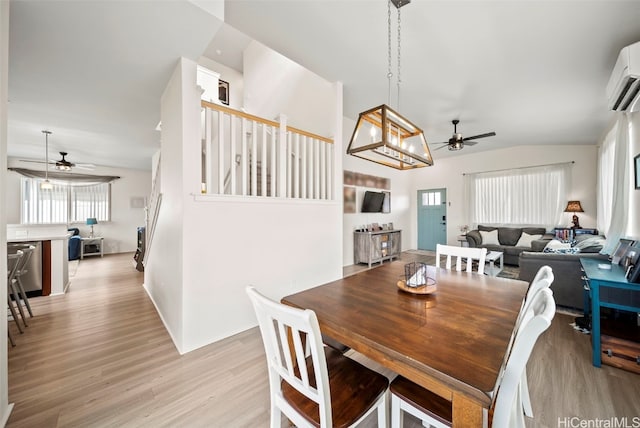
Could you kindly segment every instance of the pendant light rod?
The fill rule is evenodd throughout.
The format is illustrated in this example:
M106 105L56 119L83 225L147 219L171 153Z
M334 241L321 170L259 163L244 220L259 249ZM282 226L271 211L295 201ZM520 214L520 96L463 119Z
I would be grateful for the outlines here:
M347 148L347 154L386 166L401 170L407 170L434 165L426 139L422 130L405 117L388 105L383 104L360 113L359 117ZM401 65L400 61L401 47L401 16L399 8L409 3L411 0L387 0L388 60L387 78L388 82L388 104L391 104L392 80L393 76L392 67L392 47L391 34L392 28L391 3L397 8L397 91L397 108L400 103Z
M42 130L42 133L45 134L45 151L46 149L45 158L45 180L41 185L41 189L45 190L49 190L53 187L52 186L48 179L48 167L49 163L48 152L48 136L53 133L52 132L48 130Z

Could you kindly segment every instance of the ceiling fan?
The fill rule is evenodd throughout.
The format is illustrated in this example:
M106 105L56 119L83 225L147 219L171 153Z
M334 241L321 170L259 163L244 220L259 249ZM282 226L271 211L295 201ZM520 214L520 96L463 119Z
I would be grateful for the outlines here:
M450 150L453 151L461 150L465 145L471 146L477 144L477 142L471 140L493 136L497 135L495 132L491 132L477 135L470 137L463 138L462 134L457 132L457 125L460 121L457 119L451 121L454 126L454 132L452 137L447 142L437 143L434 144L441 144L443 145L433 150L437 150L446 147Z
M60 171L70 171L74 168L84 169L89 170L93 170L95 167L95 165L86 163L73 163L67 160L66 157L69 153L62 151L58 153L60 153L62 159L55 161L52 160L48 162L51 165L55 165L55 168ZM22 160L23 162L42 163L47 163L46 161L26 160Z

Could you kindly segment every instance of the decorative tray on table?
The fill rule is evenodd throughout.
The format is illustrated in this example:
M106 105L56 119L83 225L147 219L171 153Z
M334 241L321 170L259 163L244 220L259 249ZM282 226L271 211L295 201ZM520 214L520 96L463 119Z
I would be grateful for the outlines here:
M429 266L420 262L413 262L405 265L405 272L404 277L397 282L398 288L403 291L414 294L432 294L437 290L435 278L429 276ZM431 272L432 276L436 272Z

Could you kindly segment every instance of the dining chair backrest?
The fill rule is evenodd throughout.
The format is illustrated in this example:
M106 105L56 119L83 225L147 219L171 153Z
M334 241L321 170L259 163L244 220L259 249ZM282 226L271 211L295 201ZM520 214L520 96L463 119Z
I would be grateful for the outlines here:
M532 283L534 283L541 279L547 278L551 278L552 282L554 277L553 275L552 268L547 265L543 265L537 272L532 281Z
M511 338L508 349L510 354L515 339L532 314L529 308L534 300L534 296L542 289L546 289L551 292L550 287L554 280L554 276L551 267L545 265L540 268L530 284L524 299L522 303L514 331ZM523 411L526 416L533 417L533 411L529 389L527 375L525 370L522 375L520 386L520 397Z
M332 414L327 365L318 321L315 312L291 307L275 302L262 295L250 285L246 290L255 310L263 340L268 364L269 379L272 404L276 406L297 426L310 426L309 422L292 407L283 397L281 380L285 382L305 396L318 404L320 415L320 427L332 426ZM313 363L313 372L307 370L306 358L310 353ZM274 412L272 411L272 426L280 426L279 413L277 413L278 420L274 422Z
M477 273L484 274L485 263L487 251L487 248L462 247L437 244L436 249L436 267L440 268L441 260L441 256L446 256L446 260L445 269L452 270L452 257L456 257L455 268L456 271L462 271L462 262L465 258L466 266L466 272L472 272L473 261L477 261Z
M542 289L549 289L554 280L554 276L552 270L549 266L542 266L530 284L524 299L522 305L516 326L516 335L520 329L527 322L524 318L532 315L528 308L534 300L534 296Z
M7 255L7 277L10 287L10 282L14 279L16 271L17 271L20 261L23 257L23 253L20 249L15 253Z
M496 391L492 425L495 428L524 426L524 419L519 398L519 387L521 379L534 346L539 336L549 327L554 316L556 307L551 290L547 288L543 288L536 293L527 307L527 312L523 317L524 324L520 327L507 361ZM514 406L517 407L514 412Z
M20 276L25 274L27 272L26 268L31 257L36 247L32 245L26 245L22 246L20 250L23 254L18 263L16 270L16 276Z

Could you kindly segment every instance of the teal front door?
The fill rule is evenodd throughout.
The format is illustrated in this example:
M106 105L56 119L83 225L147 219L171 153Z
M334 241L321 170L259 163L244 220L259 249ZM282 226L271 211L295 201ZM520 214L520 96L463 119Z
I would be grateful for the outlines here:
M435 251L437 243L446 244L447 240L446 235L446 189L431 189L427 190L418 190L418 211L418 249Z

